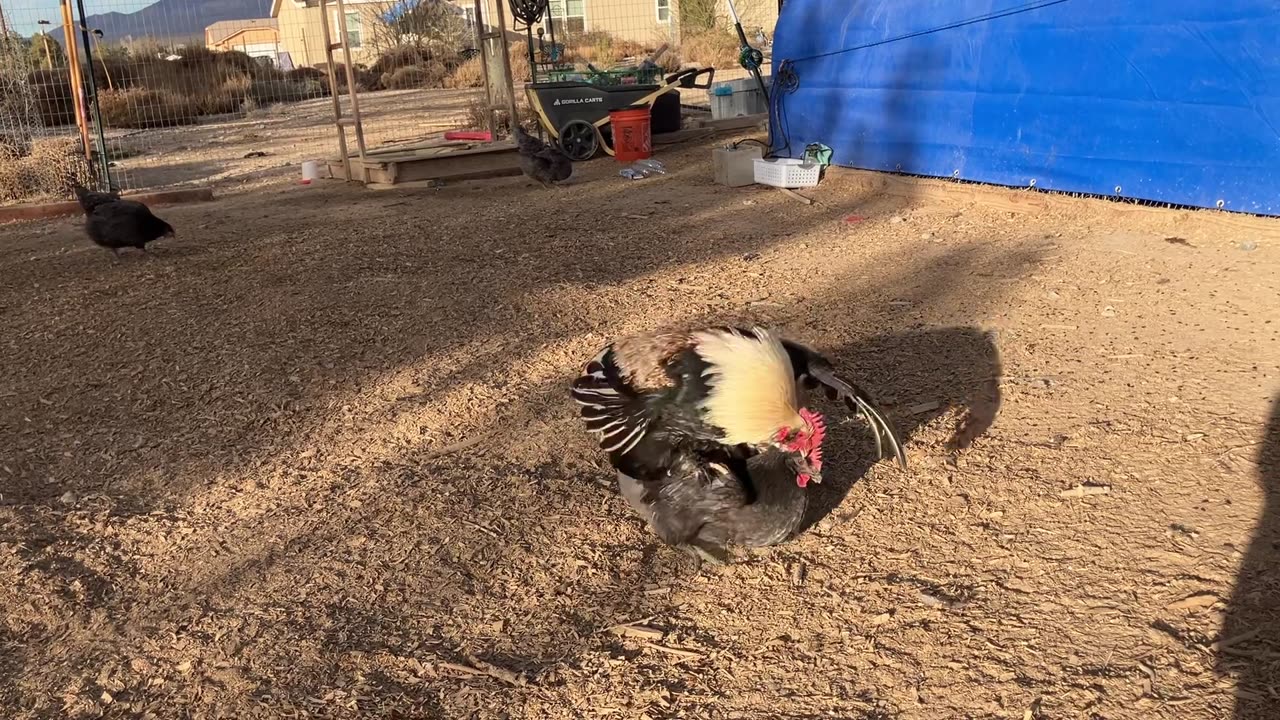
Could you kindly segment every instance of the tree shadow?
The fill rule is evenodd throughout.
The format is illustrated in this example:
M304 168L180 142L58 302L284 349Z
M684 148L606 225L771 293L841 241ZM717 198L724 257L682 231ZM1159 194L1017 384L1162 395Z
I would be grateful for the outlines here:
M991 427L1002 403L999 381L1002 371L998 348L990 334L974 327L949 327L878 336L859 342L855 348L838 349L833 358L854 358L860 369L853 381L866 383L873 396L895 401L888 412L911 457L910 447L919 430L945 415L954 415L954 423L945 447L953 452L965 449ZM829 469L822 483L811 492L802 531L808 529L838 508L855 485L878 460L864 422L858 420L841 433L856 432L860 437L850 438L852 449L838 448L827 463ZM913 372L905 377L892 369L911 366ZM900 402L911 397L922 402Z
M1237 689L1233 717L1239 720L1262 720L1275 717L1276 692L1280 687L1280 394L1274 400L1257 457L1259 481L1264 498L1263 510L1237 575L1218 643L1217 672L1235 676Z

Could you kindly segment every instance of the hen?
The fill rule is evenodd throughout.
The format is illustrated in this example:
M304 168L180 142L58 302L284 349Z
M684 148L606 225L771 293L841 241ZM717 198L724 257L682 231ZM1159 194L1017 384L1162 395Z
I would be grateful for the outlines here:
M732 458L727 462L719 462L697 453L681 453L676 456L663 479L643 482L618 471L619 489L630 505L665 543L684 549L699 558L716 563L727 562L729 545L756 547L776 545L793 537L802 523L807 505L806 490L795 481L796 467L793 460L781 451L771 450L746 459Z
M620 339L599 352L570 390L590 431L599 435L625 493L664 541L705 555L724 544L775 544L794 534L805 508L804 491L809 482L820 482L825 422L820 414L800 405L797 385L822 386L832 399L841 399L851 411L862 415L872 427L881 458L886 445L899 464L906 465L900 439L865 390L837 376L828 360L809 348L783 339L766 329L714 328L695 331L658 333Z
M557 147L530 135L517 125L514 130L521 171L528 177L537 181L545 187L550 187L569 178L573 172L572 161Z
M146 252L146 245L162 237L175 235L175 231L168 223L153 215L147 206L139 202L121 199L117 193L93 192L76 184L74 190L86 217L85 229L90 239L99 246L107 249L117 256L120 249L133 247Z

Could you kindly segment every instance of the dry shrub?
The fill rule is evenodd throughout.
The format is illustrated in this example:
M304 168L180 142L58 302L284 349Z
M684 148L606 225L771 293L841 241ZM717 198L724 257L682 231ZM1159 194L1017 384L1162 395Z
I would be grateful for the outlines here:
M370 72L379 76L393 75L398 69L422 65L431 59L430 53L413 46L398 46L383 52L370 68Z
M29 155L0 162L0 201L7 202L66 196L71 194L73 182L90 186L92 177L82 151L80 141L74 138L35 139Z
M450 69L444 62L437 60L432 60L421 66L426 76L426 83L425 87L438 88L443 88L445 80L450 75Z
M382 86L388 89L443 88L450 74L448 69L442 62L432 60L420 65L404 67L383 76L381 82Z
M457 66L444 78L442 87L458 89L477 88L484 86L485 80L481 58L477 55ZM527 54L527 44L523 42L517 42L510 47L509 54L511 61L513 82L517 84L530 81L529 65Z
M467 105L466 123L468 128L483 130L488 130L488 119L485 100L481 98L474 98ZM516 110L519 117L519 122L526 127L536 126L540 122L536 113L523 95L518 95L516 103ZM511 126L508 113L503 110L497 110L495 119L499 133L510 132Z
M381 82L384 87L394 90L399 90L425 87L427 76L425 69L420 66L414 65L400 68L392 72L386 73L382 78Z
M74 97L67 72L60 69L52 70L42 69L31 73L29 80L33 93L36 109L45 127L56 127L73 124L75 120L74 105Z
M568 58L579 62L589 62L596 65L615 63L628 58L645 57L650 53L642 44L634 41L617 38L605 31L595 30L573 37L566 43Z
M145 128L164 127L194 123L197 116L196 105L191 99L166 90L152 90L141 88L130 88L122 90L109 90L99 93L98 104L104 125L120 128Z
M509 49L509 53L511 61L511 72L513 81L518 83L523 82L529 82L531 78L530 68L528 56L528 44L524 41L520 41L512 44Z
M310 81L323 82L326 78L325 72L321 69L303 66L305 67L298 67L285 73L286 79L299 82L304 81Z
M382 89L381 77L373 73L362 65L357 64L353 66L356 88L358 92L367 92ZM337 89L339 94L346 94L347 89L346 66L341 62L333 64L337 80ZM314 67L322 72L323 80L323 87L326 94L331 92L327 71L327 65L323 64Z
M724 30L713 29L703 32L683 35L679 51L680 58L686 63L722 68L737 66L740 49L738 37Z
M286 79L259 79L253 81L246 91L244 97L258 105L263 105L281 103L291 103L324 96L324 88L320 82L312 80L297 81Z
M182 57L172 62L156 56L161 53L168 55L172 50L158 45L94 56L93 71L106 124L124 127L150 127L191 122L196 116L236 112L251 95L261 102L295 102L327 93L327 82L323 71L310 68L300 68L286 73L258 61L239 51L226 52L214 51L198 46L180 48L172 53ZM48 70L41 69L30 74L37 109L46 128L64 126L75 123L73 95L66 69Z
M484 87L485 81L483 66L480 56L476 56L462 63L445 78L444 87L455 89L477 88Z
M15 160L29 153L30 151L29 143L25 142L20 138L15 137L8 135L0 134L0 162L4 161Z

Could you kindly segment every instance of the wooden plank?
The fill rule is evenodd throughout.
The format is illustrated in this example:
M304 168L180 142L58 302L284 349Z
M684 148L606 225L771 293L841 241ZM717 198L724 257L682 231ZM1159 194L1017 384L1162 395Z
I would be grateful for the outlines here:
M0 223L16 222L77 214L83 212L77 201L62 201L58 202L30 205L19 205L0 207ZM121 195L125 199L141 202L151 206L182 204L194 202L208 202L214 199L212 188L200 187L166 191L162 191Z
M409 152L398 152L387 154L369 154L361 165L368 183L393 184L408 182L464 180L506 176L520 173L515 144L497 143L470 144L462 148L432 146ZM328 164L332 171L341 168L341 160L331 159Z
M365 188L377 191L425 188L434 188L450 182L459 182L469 180L479 180L520 175L521 171L517 168L512 170L496 170L491 173L478 173L472 177L457 176L452 178L397 182L393 183L385 182L370 182Z
M517 175L521 173L516 156L512 154L508 156L496 156L488 158L483 161L459 162L446 161L398 163L396 169L395 182L399 183L429 180L436 181L453 181L470 180Z
M755 114L716 120L703 119L696 122L698 127L713 129L720 131L728 131L755 127L770 118L768 113Z

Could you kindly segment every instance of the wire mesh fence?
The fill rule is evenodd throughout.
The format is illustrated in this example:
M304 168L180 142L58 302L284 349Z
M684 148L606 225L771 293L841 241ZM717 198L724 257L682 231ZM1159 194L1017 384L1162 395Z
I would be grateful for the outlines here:
M501 1L517 100L524 82L548 69L594 72L633 68L649 59L668 71L687 64L715 65L724 78L738 71L738 47L725 0L345 0L340 11L335 0L226 0L215 3L184 0L0 0L0 203L68 196L71 182L95 182L126 190L233 181L337 154L331 94L348 94L345 65L351 65L370 149L420 142L446 130L486 125L484 51L494 66L497 20ZM737 7L749 34L764 39L777 16L776 0L739 0Z

